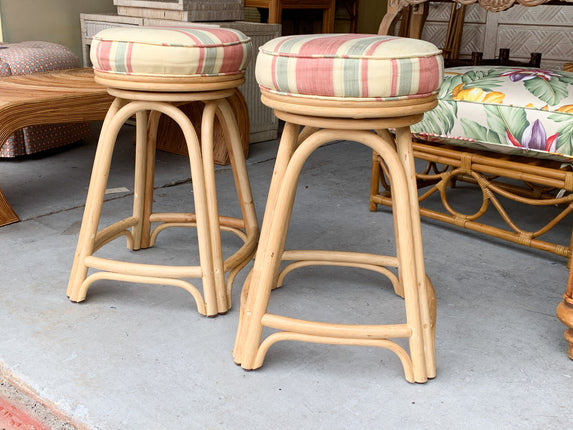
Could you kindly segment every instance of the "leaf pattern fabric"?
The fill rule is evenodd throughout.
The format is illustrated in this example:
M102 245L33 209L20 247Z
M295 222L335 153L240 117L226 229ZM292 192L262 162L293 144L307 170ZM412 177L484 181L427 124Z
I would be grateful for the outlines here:
M475 67L461 67L445 69L445 77L439 92L439 103L437 107L424 115L423 120L411 127L415 136L425 140L530 156L573 162L573 73L540 69L497 66L479 66Z

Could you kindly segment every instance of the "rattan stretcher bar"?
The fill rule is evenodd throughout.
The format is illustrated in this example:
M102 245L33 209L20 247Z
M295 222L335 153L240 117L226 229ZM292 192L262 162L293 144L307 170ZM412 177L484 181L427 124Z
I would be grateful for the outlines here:
M561 162L489 153L465 148L461 150L456 147L431 143L415 142L414 147L415 158L428 162L424 172L417 174L420 193L421 214L426 217L451 224L498 238L565 257L570 260L573 247L572 243L555 243L545 240L544 236L573 211L573 172L569 166L563 166ZM545 220L545 224L535 231L527 231L518 226L519 222L513 218L516 214L507 209L500 197L525 205L559 207L557 214L553 213ZM449 197L457 181L474 182L481 190L482 204L478 211L467 213L460 212L450 204ZM506 223L504 227L489 225L482 218L492 206ZM391 205L390 191L383 186L384 191L371 194L371 205L380 204ZM440 195L443 210L432 209L423 206L425 201L435 194ZM502 178L507 178L514 181L506 181ZM385 179L379 177L383 184Z
M560 223L570 223L570 215L573 210L573 174L571 166L561 162L489 152L478 151L472 149L418 141L413 144L414 157L427 163L425 169L417 174L421 215L497 238L566 257L569 269L568 283L562 301L557 308L557 316L567 327L565 337L569 345L568 350L569 358L573 359L573 266L571 262L573 251L573 235L568 236L569 243L555 243L546 239L546 235ZM520 228L515 220L521 211L510 214L503 204L503 197L526 206L539 206L549 208L545 225L534 231L527 231ZM478 211L464 214L454 209L448 199L457 181L472 182L481 190L482 203ZM374 154L370 200L370 210L376 210L378 204L391 205L391 195L385 176L385 167L378 156ZM506 228L488 224L485 215L492 206L506 223ZM441 209L427 207L430 195L439 194L442 205Z

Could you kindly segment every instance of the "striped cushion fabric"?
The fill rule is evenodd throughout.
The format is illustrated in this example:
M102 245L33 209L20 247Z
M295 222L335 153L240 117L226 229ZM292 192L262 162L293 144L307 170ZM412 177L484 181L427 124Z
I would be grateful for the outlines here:
M251 54L251 39L238 30L215 27L199 26L182 28L172 27L130 27L105 29L94 36L90 52L90 56L94 69L99 72L128 75L188 77L193 76L216 76L243 73L249 62Z
M323 34L314 35L287 36L274 39L261 46L256 65L256 77L262 91L266 91L294 96L326 98L389 100L427 96L436 93L440 86L443 76L443 61L440 50L430 43L425 41L398 37L361 34Z

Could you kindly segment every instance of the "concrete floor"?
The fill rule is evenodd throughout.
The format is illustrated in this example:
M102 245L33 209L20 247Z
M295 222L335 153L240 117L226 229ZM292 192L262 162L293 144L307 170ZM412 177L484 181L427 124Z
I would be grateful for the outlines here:
M231 355L238 315L237 305L228 314L214 318L200 317L190 296L182 288L98 282L89 289L87 300L79 305L68 301L65 292L78 233L96 139L44 158L0 162L1 187L23 222L0 228L0 252L3 257L0 275L0 360L2 373L82 428L107 430L178 429L526 429L570 428L573 364L567 357L562 325L554 315L566 286L566 260L427 221L422 223L427 271L436 288L438 304L437 339L438 377L423 385L406 383L399 361L389 350L372 348L316 345L288 342L273 345L261 370L246 372L234 364ZM314 153L302 177L287 247L345 247L389 254L393 252L391 216L384 208L375 213L368 212L370 151L354 143L337 142ZM291 274L285 287L273 293L271 307L288 315L343 322L401 322L403 306L380 275L357 270L312 267ZM170 153L159 153L156 206L186 206L189 199L187 159ZM277 145L275 141L252 145L248 165L258 213L262 216ZM183 263L196 256L188 241L194 238L193 231L162 232L157 248L130 256ZM132 127L127 126L121 136L109 184L110 189L131 188ZM219 167L217 177L222 213L233 213L231 175L228 167ZM131 197L124 192L110 193L104 217L108 222L115 211L128 210ZM233 295L237 304L246 269L239 276ZM121 239L109 251L128 254ZM571 230L565 226L555 233L569 239Z

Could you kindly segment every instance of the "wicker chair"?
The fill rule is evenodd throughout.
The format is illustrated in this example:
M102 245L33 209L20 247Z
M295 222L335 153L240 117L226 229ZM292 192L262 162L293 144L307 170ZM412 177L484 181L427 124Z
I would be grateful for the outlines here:
M489 65L449 68L439 96L439 105L412 128L415 138L413 146L415 157L427 163L417 174L421 215L498 238L565 257L571 268L566 292L557 312L559 318L568 328L564 336L569 343L569 357L573 360L573 267L571 263L573 244L570 236L558 243L547 234L558 224L566 221L573 208L573 73L512 66L508 59L503 66ZM383 165L374 153L370 197L370 210L375 211L379 205L392 205L392 200ZM460 182L476 184L479 192L477 210L464 212L451 202L461 187L456 187ZM528 231L520 222L520 215L534 207L545 209L546 220L544 226ZM396 7L384 19L380 31L382 35L391 30L391 20L398 16ZM494 210L505 222L504 226L493 226L487 215ZM508 199L520 206L513 213L505 203ZM431 196L439 196L442 206L438 208L432 202ZM539 61L539 55L532 55L532 61Z

